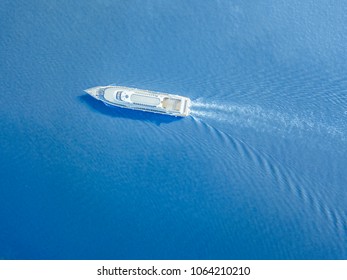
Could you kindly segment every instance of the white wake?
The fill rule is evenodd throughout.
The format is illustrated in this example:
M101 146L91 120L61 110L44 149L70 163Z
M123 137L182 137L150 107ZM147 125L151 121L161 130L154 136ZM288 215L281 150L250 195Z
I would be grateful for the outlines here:
M327 124L315 119L314 114L306 115L301 115L294 113L281 112L270 109L265 109L257 105L224 104L214 102L210 103L202 102L200 99L192 102L191 112L193 116L203 119L209 119L222 122L225 122L231 125L247 128L252 128L258 131L266 131L271 132L276 131L282 133L293 133L300 134L304 132L310 132L324 134L337 137L344 140L346 139L344 130L336 126Z

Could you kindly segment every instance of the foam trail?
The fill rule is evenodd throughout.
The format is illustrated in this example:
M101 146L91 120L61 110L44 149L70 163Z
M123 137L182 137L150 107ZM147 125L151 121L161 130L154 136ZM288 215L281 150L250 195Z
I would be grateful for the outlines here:
M206 103L199 100L192 102L192 107L191 109L192 115L202 118L206 118L217 121L226 122L232 125L255 129L259 131L278 132L282 134L286 132L291 133L301 134L304 132L310 132L324 134L340 138L342 140L346 140L344 130L338 127L320 122L315 120L311 113L311 116L303 115L301 116L294 113L284 113L269 109L265 109L257 105L248 105L232 104Z

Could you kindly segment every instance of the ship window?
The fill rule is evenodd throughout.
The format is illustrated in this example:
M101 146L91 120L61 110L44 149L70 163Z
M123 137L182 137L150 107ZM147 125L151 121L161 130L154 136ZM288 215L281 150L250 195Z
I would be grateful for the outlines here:
M123 92L119 91L116 93L116 98L117 100L121 100L121 93Z

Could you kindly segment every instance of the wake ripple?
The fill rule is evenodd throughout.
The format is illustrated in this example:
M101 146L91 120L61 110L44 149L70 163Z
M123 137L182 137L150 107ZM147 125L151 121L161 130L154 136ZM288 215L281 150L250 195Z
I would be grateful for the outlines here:
M196 122L208 129L213 136L218 138L223 144L223 146L232 150L247 162L250 162L254 168L253 171L258 170L272 178L282 193L289 192L292 196L297 198L304 205L308 208L310 213L316 213L331 224L331 230L339 240L347 241L345 234L347 226L347 212L337 209L326 200L324 193L320 193L319 190L324 190L325 186L318 182L315 182L315 188L306 188L312 184L310 179L297 174L277 161L269 155L259 151L243 141L231 136L217 128L198 118L194 118ZM247 170L238 170L242 180L249 181L250 185L257 186L259 182L252 182L252 176L247 176ZM290 204L290 199L283 202ZM228 167L228 162L223 163ZM264 188L257 191L263 192ZM319 226L316 231L320 231ZM346 248L341 248L342 252Z

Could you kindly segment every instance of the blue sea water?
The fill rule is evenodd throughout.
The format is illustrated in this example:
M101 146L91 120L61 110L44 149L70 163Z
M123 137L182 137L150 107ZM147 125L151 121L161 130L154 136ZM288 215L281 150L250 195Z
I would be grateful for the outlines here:
M347 241L347 5L346 1L300 0L286 1L279 0L247 1L236 0L184 1L146 0L42 1L2 0L0 8L0 259L347 259ZM83 92L87 87L115 84L183 95L192 98L192 117L181 118L107 107Z

